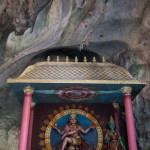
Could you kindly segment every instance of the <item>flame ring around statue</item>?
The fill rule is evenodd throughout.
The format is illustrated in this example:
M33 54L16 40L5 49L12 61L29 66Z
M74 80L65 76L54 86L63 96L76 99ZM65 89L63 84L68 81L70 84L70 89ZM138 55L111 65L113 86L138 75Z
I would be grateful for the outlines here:
M101 150L103 143L103 135L101 127L96 119L90 114L82 110L76 109L69 109L57 114L49 123L46 129L45 136L45 141L46 149L48 150L52 150L51 142L50 138L51 136L51 132L53 127L59 119L67 115L74 114L80 115L85 117L90 120L94 125L95 123L95 127L97 132L98 139L97 143L96 150Z

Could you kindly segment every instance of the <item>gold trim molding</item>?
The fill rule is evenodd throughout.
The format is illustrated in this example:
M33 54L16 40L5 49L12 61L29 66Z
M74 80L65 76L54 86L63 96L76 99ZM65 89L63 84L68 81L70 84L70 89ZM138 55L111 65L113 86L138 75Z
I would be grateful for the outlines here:
M24 88L23 89L24 93L27 94L33 94L34 90L32 87L26 87Z
M7 83L87 83L102 84L145 84L143 85L147 84L147 82L138 80L59 80L43 79L20 79L16 78L16 79L9 78L7 81Z

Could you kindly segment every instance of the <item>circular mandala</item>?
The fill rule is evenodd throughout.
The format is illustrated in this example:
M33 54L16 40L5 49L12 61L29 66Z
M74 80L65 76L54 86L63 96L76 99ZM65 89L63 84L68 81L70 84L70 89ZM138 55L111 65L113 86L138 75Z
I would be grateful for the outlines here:
M89 100L95 98L97 95L97 91L96 91L93 89L88 87L78 86L73 86L71 87L65 87L56 91L55 94L55 95L61 99L66 100L76 101L80 101Z

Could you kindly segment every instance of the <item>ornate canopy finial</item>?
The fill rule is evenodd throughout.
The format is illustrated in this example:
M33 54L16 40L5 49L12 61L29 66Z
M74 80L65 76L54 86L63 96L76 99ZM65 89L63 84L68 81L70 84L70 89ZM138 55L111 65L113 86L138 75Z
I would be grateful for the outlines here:
M69 62L69 58L70 57L66 56L66 62Z
M50 62L50 56L47 57L47 62Z
M87 60L86 55L85 57L84 55L84 60L83 60L86 64Z
M78 59L76 55L75 59L75 63L78 63Z
M106 61L104 57L102 59L103 64L104 63L106 62Z
M93 58L93 62L95 63L96 62L96 58L94 56Z
M59 62L59 57L58 55L56 61Z
M115 122L112 116L110 116L110 120L109 120L108 124L112 123L116 123Z

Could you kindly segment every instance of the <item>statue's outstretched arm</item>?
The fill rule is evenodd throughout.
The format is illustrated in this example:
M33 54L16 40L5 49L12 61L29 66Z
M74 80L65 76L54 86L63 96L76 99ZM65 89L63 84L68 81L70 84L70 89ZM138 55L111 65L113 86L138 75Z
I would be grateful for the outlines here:
M84 129L80 127L80 131L85 134L88 133L91 128L95 128L95 125L92 124L90 127L85 130Z
M53 128L57 130L59 134L61 134L62 136L63 133L57 126L53 125Z
M85 134L88 132L90 132L88 131L92 128L90 127L85 130L82 128L80 128L80 131Z

